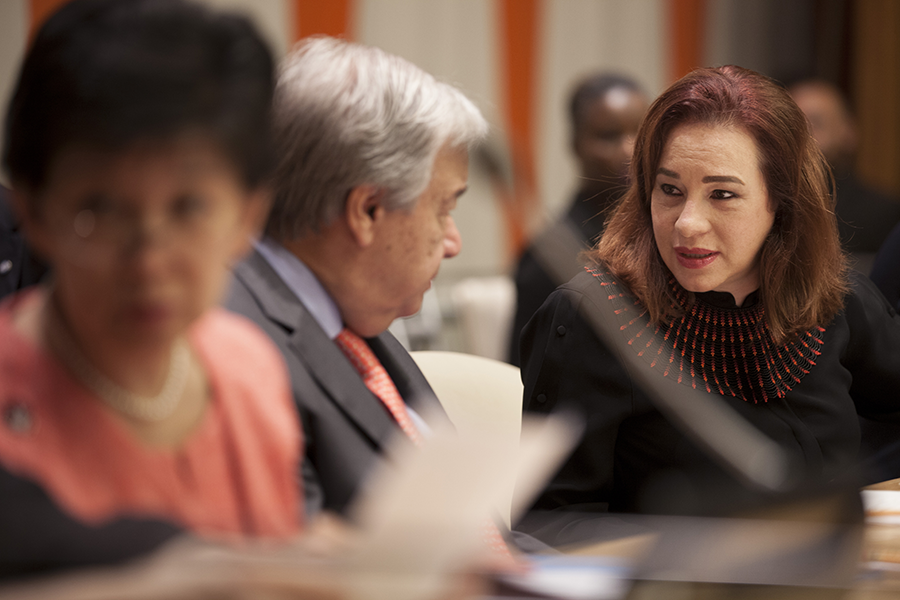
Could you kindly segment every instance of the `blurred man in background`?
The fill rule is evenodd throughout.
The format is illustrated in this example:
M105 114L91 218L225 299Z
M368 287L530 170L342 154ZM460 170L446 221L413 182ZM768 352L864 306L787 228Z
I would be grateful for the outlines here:
M509 362L519 366L519 340L521 329L555 288L580 270L576 255L564 269L566 275L562 281L548 273L535 254L534 247L543 236L564 237L569 229L585 244L585 248L592 246L602 232L607 211L623 193L634 141L640 123L648 107L648 97L634 80L620 75L601 73L582 80L576 87L569 100L571 146L579 165L579 187L564 217L539 235L534 244L522 254L515 273L517 304L509 346Z
M855 175L853 166L858 146L858 130L853 116L844 97L834 85L823 80L807 79L792 84L789 88L790 93L810 122L811 130L823 154L833 169L836 185L836 208L839 232L843 248L852 254L854 268L868 275L871 270L874 257L894 225L900 222L900 200L871 188Z

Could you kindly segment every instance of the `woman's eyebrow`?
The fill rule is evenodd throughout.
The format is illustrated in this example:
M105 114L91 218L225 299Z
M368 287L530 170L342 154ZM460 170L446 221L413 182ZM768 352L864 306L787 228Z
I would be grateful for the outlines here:
M707 176L702 179L702 183L716 183L725 182L736 183L741 185L745 185L742 180L735 176Z

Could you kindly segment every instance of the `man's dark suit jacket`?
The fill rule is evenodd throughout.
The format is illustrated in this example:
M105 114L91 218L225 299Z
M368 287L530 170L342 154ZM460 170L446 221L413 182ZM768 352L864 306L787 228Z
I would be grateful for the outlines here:
M306 509L310 515L323 508L343 514L362 483L381 458L389 438L404 435L380 400L370 392L355 369L294 294L261 255L255 251L237 266L226 307L251 319L269 335L283 355L290 374L293 395L301 416L305 445L303 480ZM406 403L422 416L446 420L446 415L429 385L409 354L388 331L366 340L389 374Z

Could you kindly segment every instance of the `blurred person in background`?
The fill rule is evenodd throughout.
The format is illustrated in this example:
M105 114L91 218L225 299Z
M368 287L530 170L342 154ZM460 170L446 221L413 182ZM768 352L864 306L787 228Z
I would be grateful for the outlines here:
M6 299L0 310L0 576L11 576L77 566L119 562L152 550L182 531L217 539L248 536L285 540L299 533L304 515L298 477L302 441L283 363L269 339L252 324L217 307L229 275L229 266L241 257L264 220L269 201L267 183L271 168L270 117L274 64L265 43L246 19L175 0L75 0L50 17L38 32L24 60L6 118L4 165L10 175L15 205L28 241L53 270L49 281Z
M893 228L883 243L873 262L870 278L881 291L889 302L896 310L900 310L900 223Z
M571 148L578 162L579 174L579 187L566 213L560 221L539 234L534 243L540 243L541 237L567 235L558 231L561 226L576 233L586 248L592 246L602 232L609 210L626 190L627 171L637 130L648 106L648 98L637 82L630 78L611 73L599 73L579 81L570 98L568 109ZM516 310L509 342L508 361L519 366L519 341L522 328L561 281L557 281L536 258L533 247L528 247L521 257L515 270ZM582 264L573 255L565 280L579 271Z
M900 423L900 319L865 275L848 272L835 221L828 166L810 134L806 118L784 89L768 78L737 66L695 70L671 86L651 106L636 138L630 188L611 216L587 268L552 294L523 331L524 410L542 413L568 405L585 415L586 432L575 451L534 506L561 515L581 511L600 513L727 514L752 500L733 475L662 413L637 381L639 367L671 389L707 395L727 406L781 448L798 476L828 481L858 465L861 433L856 414ZM610 341L597 336L585 313L610 322ZM559 543L552 528L536 535ZM625 353L636 359L623 363Z
M789 86L789 93L809 120L810 131L834 172L838 229L842 245L852 255L851 266L868 276L872 268L875 255L894 226L900 222L900 199L874 189L859 179L854 170L859 135L855 119L844 97L833 84L820 79L810 79L796 82Z

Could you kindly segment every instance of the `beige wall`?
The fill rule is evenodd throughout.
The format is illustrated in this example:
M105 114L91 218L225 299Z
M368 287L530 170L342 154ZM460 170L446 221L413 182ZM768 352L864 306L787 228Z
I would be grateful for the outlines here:
M26 3L22 0L5 0L0 2L0 104L2 110L0 119L5 119L6 108L13 83L16 76L26 43L28 16ZM7 183L5 173L0 172L0 182Z
M497 71L494 3L488 0L359 0L356 26L357 39L408 59L443 80L458 86L479 106L492 126L490 144L503 148L502 122L498 109ZM442 266L437 284L471 274L490 274L505 268L503 226L488 181L474 163L471 169L469 190L460 202L454 216L463 237L463 248L461 254Z
M663 19L663 0L547 0L539 42L542 62L538 66L537 113L535 123L536 159L539 200L548 218L559 211L575 185L575 172L568 148L565 106L570 87L577 78L593 70L610 69L633 75L654 95L665 85L662 56L666 42ZM499 90L496 7L492 0L361 0L356 29L360 42L376 45L411 60L442 79L459 85L480 107L492 124L491 148L504 155L505 151L504 125L497 108L503 103ZM464 239L463 253L442 267L440 279L447 280L474 274L508 272L513 266L505 252L504 232L491 190L477 167L472 169L470 191L457 209L457 221Z
M621 72L638 80L653 97L666 85L664 55L667 42L663 12L664 0L601 1L591 0L550 0L547 4L543 57L538 146L539 188L542 202L549 216L555 214L563 208L576 188L576 170L570 151L567 112L567 101L573 85L579 78L592 72L606 70Z

